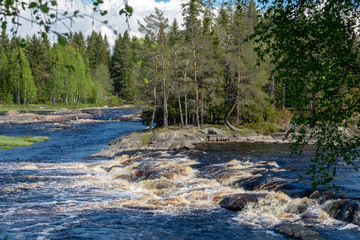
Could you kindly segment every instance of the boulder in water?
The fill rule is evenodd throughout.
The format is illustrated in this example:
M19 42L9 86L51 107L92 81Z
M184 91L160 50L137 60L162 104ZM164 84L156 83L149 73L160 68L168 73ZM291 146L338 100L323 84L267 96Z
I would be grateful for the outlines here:
M360 225L360 203L356 201L352 200L336 200L338 201L333 201L325 205L326 206L322 209L330 216L338 220Z
M227 196L219 203L221 207L225 208L232 211L240 211L249 203L255 203L257 202L259 198L263 198L267 195L262 193L255 194L239 193L241 194L236 194L228 196Z
M289 237L295 238L299 238L305 240L323 240L323 239L320 235L320 233L316 230L311 229L307 228L300 224L288 223L283 223L275 227L276 231Z

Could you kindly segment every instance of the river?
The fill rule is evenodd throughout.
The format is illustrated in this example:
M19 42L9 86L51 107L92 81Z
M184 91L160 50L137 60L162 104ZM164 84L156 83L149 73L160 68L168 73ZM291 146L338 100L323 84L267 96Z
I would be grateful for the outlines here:
M312 151L306 151L303 156L289 157L289 145L270 144L202 144L195 150L188 151L144 153L131 158L125 155L112 160L87 157L107 147L107 142L125 133L145 129L140 122L119 122L105 121L100 123L64 124L0 125L0 135L15 136L49 136L51 140L28 147L0 151L0 238L19 239L248 239L288 239L274 230L274 225L281 222L302 220L300 214L293 213L287 209L306 203L308 213L318 217L311 222L325 239L360 239L360 228L356 225L335 220L327 216L315 202L305 198L294 199L283 193L265 190L268 196L255 206L250 205L242 212L233 212L220 207L217 203L225 196L248 191L229 183L255 172L265 172L274 179L285 179L291 181L297 177L296 173L306 171ZM341 166L337 183L341 193L356 199L360 198L360 175ZM131 113L131 110L111 109L104 111L100 119L104 120ZM306 183L298 184L292 183L295 187L286 193L291 194L304 191L309 187Z

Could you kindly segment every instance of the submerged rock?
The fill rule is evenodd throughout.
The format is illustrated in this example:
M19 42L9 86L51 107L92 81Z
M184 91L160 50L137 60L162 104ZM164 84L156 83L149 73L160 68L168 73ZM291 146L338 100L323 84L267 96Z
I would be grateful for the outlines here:
M260 193L255 193L251 194L245 193L239 193L241 194L236 194L228 196L227 196L219 203L221 207L225 208L232 211L241 211L249 202L255 203L257 202L259 198L263 198L267 195L266 194Z
M300 224L288 223L284 223L280 224L275 227L276 231L289 237L302 239L305 240L323 240L323 239L318 231L313 229L310 229Z

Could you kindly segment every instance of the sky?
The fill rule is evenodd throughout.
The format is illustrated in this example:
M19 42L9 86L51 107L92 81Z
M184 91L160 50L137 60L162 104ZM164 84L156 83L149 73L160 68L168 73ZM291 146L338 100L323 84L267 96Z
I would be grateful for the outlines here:
M118 34L128 30L132 36L141 36L141 34L138 30L137 20L142 22L143 18L153 12L156 7L163 11L166 18L169 18L170 25L175 17L180 25L183 23L182 10L181 4L186 2L189 0L128 0L128 4L134 8L133 16L129 20L129 24L126 23L126 18L119 15L119 11L124 7L124 0L103 0L104 2L101 7L102 10L107 10L108 14L106 16L102 17L98 14L94 16L102 21L108 20L108 24L106 25L99 22L88 17L84 18L76 18L73 24L65 20L66 26L60 23L52 27L54 31L61 33L70 32L78 32L80 31L86 36L90 35L92 31L100 32L104 35L106 35L111 46L113 45L117 36L114 32L115 29ZM91 0L57 0L59 10L72 12L79 9L80 14L84 14L93 15ZM22 26L18 31L21 36L24 37L28 34L30 36L37 33L39 29L36 25L32 25L30 22L22 21ZM57 41L57 36L53 34L49 36L50 41L55 42ZM30 17L29 12L23 12L24 16ZM87 7L86 3L90 3Z
M86 18L76 18L72 25L69 21L65 22L67 26L60 24L53 26L53 30L61 33L70 32L68 31L77 32L81 31L85 36L89 35L93 31L100 32L104 35L106 34L110 44L113 45L117 36L116 35L113 30L115 30L119 33L123 33L127 29L131 35L141 36L141 34L138 30L137 20L142 21L143 18L153 12L156 7L163 11L166 18L169 18L169 23L171 23L175 17L181 25L182 21L182 11L181 4L187 0L128 0L128 4L133 7L134 11L133 15L129 20L129 25L127 24L124 16L120 16L119 11L124 7L123 0L105 0L101 7L102 10L107 10L108 14L102 18L98 13L96 17L102 21L108 20L108 25L95 21L88 17ZM92 10L90 6L85 6L82 0L58 0L58 5L59 9L67 10L71 12L77 10L78 10L83 14L92 14ZM22 25L18 32L22 37L29 36L37 33L40 29L35 25L31 24L30 22L22 21ZM56 41L57 37L50 35L50 40L54 42ZM29 13L24 12L24 16L29 16Z

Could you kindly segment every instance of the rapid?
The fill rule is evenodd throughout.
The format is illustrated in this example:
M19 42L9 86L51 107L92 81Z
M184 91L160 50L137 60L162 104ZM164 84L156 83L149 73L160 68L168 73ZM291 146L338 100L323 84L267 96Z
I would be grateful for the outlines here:
M252 143L232 144L199 144L195 150L171 151L135 151L122 154L112 159L89 158L89 156L107 147L107 142L125 133L146 128L139 122L106 121L112 118L131 113L131 110L117 109L108 109L98 118L104 122L89 123L13 125L0 125L0 135L15 136L49 136L51 140L28 147L0 151L0 239L6 236L10 239L250 239L289 239L275 229L276 224L287 222L310 225L317 229L324 239L360 239L360 226L349 222L336 220L327 213L326 208L334 199L320 201L306 193L310 191L307 183L297 183L297 173L304 173L313 153L310 148L301 156L290 157L289 145ZM357 202L360 197L359 174L344 166L340 166L339 178L335 181L339 188L335 194L342 194ZM224 198L239 195L248 197L249 193L257 199L246 202L240 211L232 211L221 207Z

